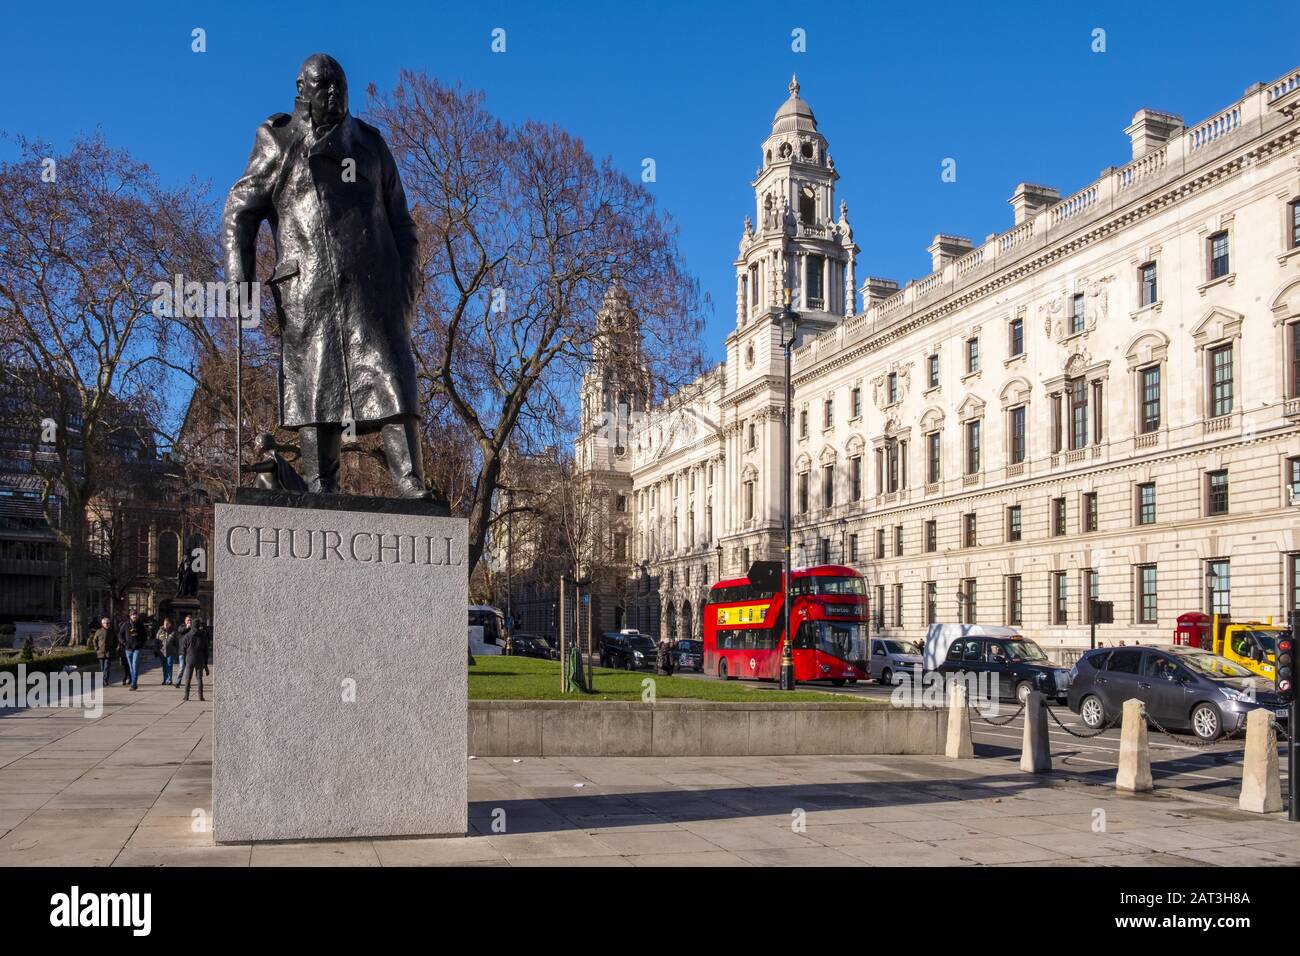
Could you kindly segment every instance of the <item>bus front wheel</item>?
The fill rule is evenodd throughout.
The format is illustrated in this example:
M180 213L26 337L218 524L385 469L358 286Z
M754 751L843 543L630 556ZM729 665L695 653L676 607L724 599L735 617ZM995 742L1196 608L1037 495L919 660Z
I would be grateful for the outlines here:
M846 682L842 677L837 679L831 679L832 685L838 687L844 686Z
M718 670L718 677L722 680L727 680L731 679L728 673L727 665L725 659L719 661Z

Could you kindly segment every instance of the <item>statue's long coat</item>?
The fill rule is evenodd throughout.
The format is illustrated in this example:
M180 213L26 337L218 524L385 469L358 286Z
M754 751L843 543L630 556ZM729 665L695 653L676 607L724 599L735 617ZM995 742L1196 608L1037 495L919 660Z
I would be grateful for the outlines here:
M417 238L395 162L378 131L350 115L317 141L304 109L294 115L276 114L260 125L245 172L229 193L223 214L222 237L229 282L253 280L255 243L261 221L268 220L275 235L277 264L269 282L279 314L282 332L281 423L285 427L353 421L360 432L370 430L386 419L418 413L416 375L409 339L418 275Z

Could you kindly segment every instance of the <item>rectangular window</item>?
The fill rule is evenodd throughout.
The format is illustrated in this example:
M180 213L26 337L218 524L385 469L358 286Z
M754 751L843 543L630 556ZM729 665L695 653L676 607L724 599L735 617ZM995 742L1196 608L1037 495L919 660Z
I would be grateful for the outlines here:
M940 380L939 355L935 354L927 356L927 379L928 383L927 388L939 388Z
M1084 329L1085 322L1084 313L1084 294L1075 294L1072 298L1071 302L1070 325L1070 335L1081 333Z
M966 475L978 474L981 466L980 445L980 430L981 422L977 419L966 423Z
M925 582L925 607L926 625L937 623L937 583L932 581Z
M827 398L824 403L824 427L829 428L833 425L833 399Z
M808 434L808 414L807 409L801 409L799 417L799 427L800 437L806 438Z
M877 560L882 560L885 556L885 532L883 528L876 531L875 550L875 556Z
M823 308L823 257L809 254L806 258L805 279L805 287L807 295L806 307L817 309Z
M971 374L979 372L980 368L979 342L978 338L970 338L966 344L966 360L967 374Z
M1211 614L1230 615L1230 559L1212 559L1206 563L1207 613Z
M1084 493L1083 500L1083 532L1094 532L1098 530L1099 516L1098 493Z
M1064 625L1068 623L1068 578L1066 572L1053 572L1052 577L1053 625Z
M897 525L895 528L895 546L894 551L896 557L902 557L904 549L904 529L902 525Z
M1289 360L1290 368L1289 397L1300 397L1300 322L1293 322L1288 326L1289 338Z
M1009 410L1010 460L1012 464L1023 463L1026 457L1025 406L1020 406Z
M1215 234L1209 238L1210 274L1209 279L1214 280L1229 274L1229 246L1228 235L1226 231Z
M904 601L902 584L896 584L894 587L894 627L903 627L903 611Z
M873 616L877 627L883 627L885 618L885 589L884 585L877 585L875 589L875 602Z
M747 446L751 451L757 447L757 433L756 424L750 422L747 427Z
M977 515L973 512L963 514L963 546L967 548L972 548L977 546Z
M931 519L924 522L924 548L927 553L932 553L937 551L937 520Z
M818 548L819 564L830 564L830 539L824 537L819 539Z
M891 404L898 402L899 398L898 374L894 372L890 372L887 377L888 395L888 402Z
M851 500L856 501L861 500L862 496L862 457L860 455L850 458L850 464L851 490Z
M1158 301L1157 268L1154 261L1141 266L1139 271L1140 291L1140 306L1144 307L1152 305Z
M1233 409L1233 345L1225 345L1210 351L1211 369L1211 402L1210 417L1220 417L1231 413Z
M1007 507L1007 538L1008 542L1019 542L1022 538L1022 528L1021 505L1016 505Z
M976 579L972 578L963 579L959 593L959 600L962 623L971 624L976 623L977 598Z
M1289 215L1290 225L1289 236L1291 248L1300 248L1300 199L1292 201L1289 205Z
M1016 318L1011 321L1009 327L1009 356L1014 357L1024 354L1024 328L1022 319Z
M1159 364L1140 370L1141 402L1141 433L1155 432L1160 426L1161 414L1161 376Z
M849 561L856 563L859 559L859 550L858 535L855 533L849 535Z
M1051 507L1052 511L1052 534L1055 536L1064 536L1066 532L1066 498L1063 497L1053 498Z
M1211 516L1227 515L1228 511L1228 473L1225 469L1206 473L1206 515Z
M859 387L854 387L851 391L851 414L854 419L860 417L862 409L861 403L862 389Z
M754 516L754 481L747 481L744 486L745 494L745 516L746 520L752 520Z
M1082 572L1083 594L1085 598L1082 609L1082 617L1083 623L1091 623L1094 605L1099 598L1099 575L1096 570L1086 569Z
M1022 578L1018 575L1014 575L1007 578L1007 618L1006 623L1011 626L1018 626L1022 624L1023 596Z
M831 508L834 504L834 466L830 464L823 466L822 497L822 506L825 508Z
M891 493L898 490L900 477L899 442L894 439L889 439L885 446L886 484L886 491Z
M1138 623L1149 624L1156 624L1158 620L1157 587L1157 570L1155 565L1143 565L1136 568L1137 580L1137 593Z
M927 458L927 468L926 477L927 483L938 483L941 479L941 433L937 431L926 434Z
M797 486L797 513L802 514L806 514L809 510L809 476L807 472L802 472L798 475Z
M1286 463L1287 471L1287 477L1288 503L1293 505L1300 504L1300 457L1288 458Z
M1088 440L1088 393L1086 380L1081 377L1073 379L1068 382L1070 401L1071 426L1070 433L1070 449L1077 450L1085 447Z
M1150 525L1156 523L1156 496L1154 483L1144 483L1137 486L1137 524L1142 525Z

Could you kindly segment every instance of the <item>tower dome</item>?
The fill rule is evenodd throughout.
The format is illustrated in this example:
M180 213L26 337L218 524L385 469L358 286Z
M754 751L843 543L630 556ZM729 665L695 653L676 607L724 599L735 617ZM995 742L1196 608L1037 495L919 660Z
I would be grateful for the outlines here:
M772 128L772 134L802 131L817 132L816 120L810 106L799 95L800 87L796 76L792 75L791 81L788 87L790 94L789 98L783 103L774 116Z

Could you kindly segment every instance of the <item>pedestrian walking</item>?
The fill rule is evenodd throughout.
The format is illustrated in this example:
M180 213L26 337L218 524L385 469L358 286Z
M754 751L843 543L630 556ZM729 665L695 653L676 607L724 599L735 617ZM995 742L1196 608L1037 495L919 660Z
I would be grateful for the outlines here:
M674 670L674 666L672 644L671 645L665 636L660 642L657 649L657 663L659 672L667 676L671 676Z
M187 634L193 630L194 624L192 615L186 615L183 620L182 625L177 634L176 641L176 648L178 660L175 681L175 685L178 689L182 686L182 682L185 670L185 646Z
M176 658L178 636L170 617L165 617L156 635L158 653L162 662L163 672L162 684L170 686L173 682L173 670Z
M142 651L148 643L148 627L140 613L132 611L119 634L119 640L124 643L129 682L131 691L138 691L138 681L140 657Z
M183 674L184 686L184 700L189 701L193 677L197 671L198 677L198 692L199 700L204 700L204 675L207 670L207 658L208 636L206 628L201 620L195 620L182 637L182 652L185 662L185 669Z
M93 632L92 639L95 648L104 687L109 683L112 658L116 650L116 641L109 617L102 617L99 622L100 626Z
M117 629L116 640L117 655L123 668L123 677L121 685L126 686L130 683L131 675L131 669L129 647L135 614L133 613L127 618L122 620Z

